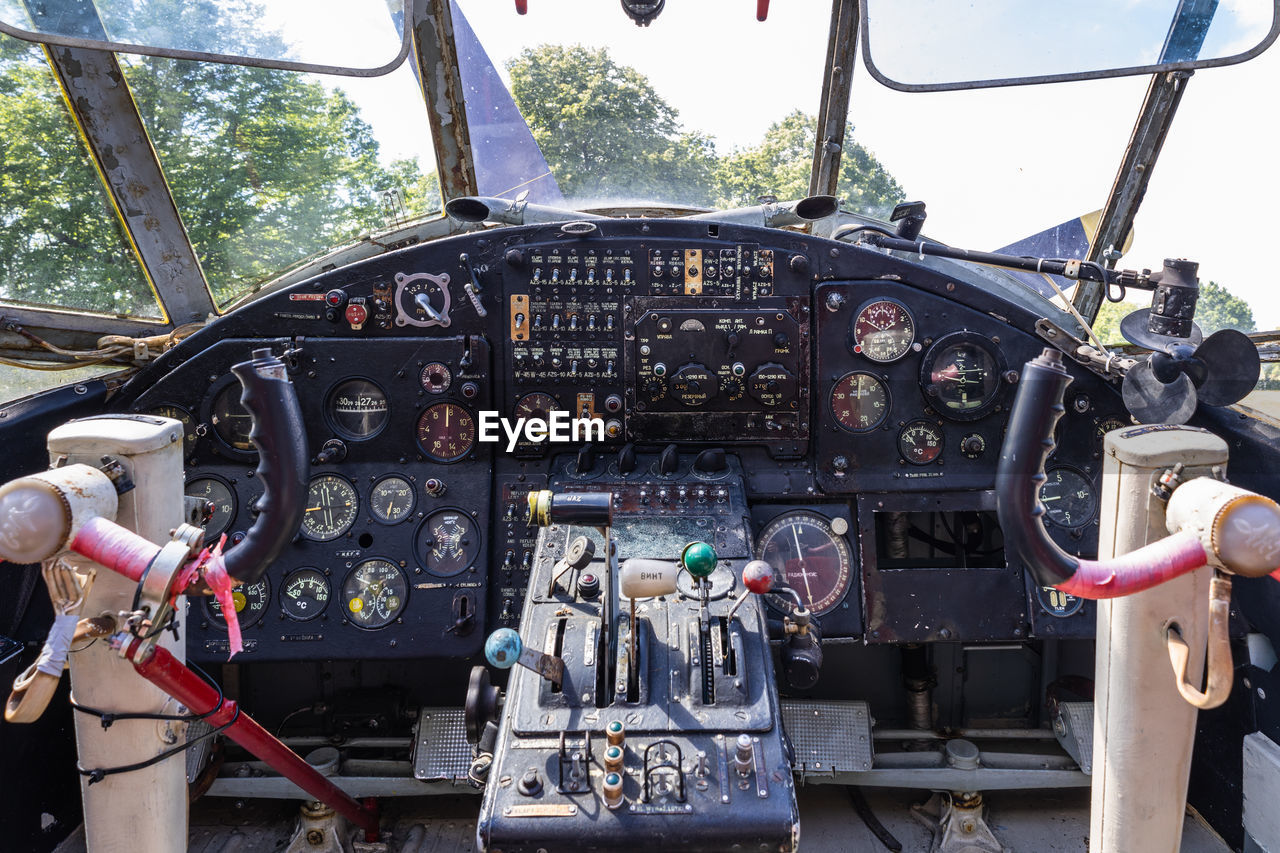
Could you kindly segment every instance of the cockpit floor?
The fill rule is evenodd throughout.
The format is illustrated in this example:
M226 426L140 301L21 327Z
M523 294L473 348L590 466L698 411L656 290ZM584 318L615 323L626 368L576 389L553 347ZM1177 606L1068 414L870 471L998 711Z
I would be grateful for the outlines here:
M1085 853L1089 842L1089 792L1085 788L1056 791L995 792L986 796L988 825L1011 853ZM206 798L192 805L189 853L266 853L285 849L291 833L297 805L280 801L260 801L237 806L235 801ZM391 824L386 853L473 853L475 849L474 823L479 804L478 796L458 796L386 801L385 817ZM845 788L838 786L808 786L799 791L802 827L801 846L802 853L879 853L886 849L853 810ZM918 790L867 790L865 796L874 814L908 853L928 853L932 840L930 831L911 813L911 806L925 799ZM1189 811L1183 827L1182 853L1229 853L1230 847L1193 811ZM84 853L82 830L58 847L57 853Z

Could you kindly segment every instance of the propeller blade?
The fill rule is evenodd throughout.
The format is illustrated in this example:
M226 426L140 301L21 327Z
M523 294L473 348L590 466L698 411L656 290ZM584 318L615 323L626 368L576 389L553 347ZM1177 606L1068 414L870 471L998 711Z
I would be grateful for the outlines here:
M1207 376L1197 389L1200 401L1211 406L1225 406L1238 402L1255 389L1260 373L1260 358L1256 347L1247 335L1233 329L1222 329L1209 336L1196 351L1196 357L1203 361L1207 369Z
M1148 325L1151 309L1143 308L1126 315L1121 321L1120 330L1123 337L1132 344L1156 351L1167 351L1171 345L1185 344L1194 347L1200 344L1203 338L1200 328L1193 322L1191 334L1188 338L1177 338L1149 332Z
M1182 424L1187 422L1195 412L1197 401L1196 387L1186 373L1180 373L1169 383L1163 383L1154 375L1149 358L1137 364L1126 373L1122 386L1122 397L1128 411L1140 422L1149 424L1158 423Z

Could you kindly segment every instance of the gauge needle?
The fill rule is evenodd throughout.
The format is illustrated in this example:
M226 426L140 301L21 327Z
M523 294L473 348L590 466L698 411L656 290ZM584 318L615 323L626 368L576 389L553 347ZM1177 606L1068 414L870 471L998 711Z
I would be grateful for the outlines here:
M792 524L793 537L796 548L797 556L800 566L801 574L805 584L807 602L812 603L813 598L803 557L803 551L798 536L798 525Z
M1055 501L1061 499L1061 495L1058 496L1044 497L1042 495L1041 500L1042 502Z

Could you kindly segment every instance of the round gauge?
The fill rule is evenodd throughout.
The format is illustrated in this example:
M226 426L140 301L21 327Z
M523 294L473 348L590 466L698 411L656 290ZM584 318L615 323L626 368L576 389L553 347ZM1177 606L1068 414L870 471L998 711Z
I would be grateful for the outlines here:
M768 563L774 570L776 577L798 593L805 606L817 617L834 609L846 595L851 583L851 551L845 539L833 531L831 520L809 510L786 513L770 522L760 534L756 548L756 557Z
M898 434L898 448L903 459L914 465L927 465L938 459L944 446L943 430L935 423L923 419L907 423Z
M955 420L973 420L985 414L995 405L1000 395L1003 367L1002 358L986 339L970 332L958 332L943 337L932 346L924 357L921 372L921 386L929 402L944 415Z
M331 541L345 534L355 522L359 506L358 497L354 487L344 478L331 474L325 474L313 478L309 484L301 530L303 537L315 541Z
M370 559L356 566L345 580L342 591L342 602L344 615L353 624L364 629L376 629L384 627L394 621L403 610L407 602L408 590L408 580L404 573L394 564L384 559Z
M433 362L426 365L422 370L420 376L420 382L424 390L436 394L441 394L448 390L452 382L452 374L448 366L439 362Z
M240 627L245 628L251 627L261 620L266 611L270 595L269 581L265 577L251 584L243 584L232 589L232 596ZM206 607L212 620L218 625L225 628L226 623L220 602L213 596L206 596L205 601Z
M215 396L212 402L209 420L215 434L226 446L234 450L249 453L256 451L250 437L253 424L252 417L240 402L242 389L238 381L232 381L224 386Z
M874 429L884 421L888 414L890 406L889 392L883 381L869 373L852 372L840 378L831 389L829 401L832 413L837 423L843 428L852 432L864 432Z
M212 505L212 514L204 526L206 543L211 544L229 528L235 516L237 507L236 495L230 485L220 478L209 476L192 479L186 483L184 490L185 496L202 499Z
M1066 593L1053 587L1036 587L1037 600L1043 610L1051 616L1058 618L1064 618L1073 615L1083 607L1083 599Z
M475 523L467 513L457 510L440 510L429 516L420 527L415 540L418 558L430 573L439 576L451 576L462 572L472 565L479 553L481 545L481 538Z
M179 406L170 404L163 404L149 410L150 414L174 419L180 421L184 429L183 451L185 455L190 455L194 449L198 436L196 423L188 411Z
M1076 528L1089 524L1097 511L1098 503L1092 483L1079 471L1066 467L1056 467L1046 471L1046 480L1040 487L1039 498L1044 507L1049 520L1063 527Z
M560 406L554 397L542 392L534 392L525 395L517 401L514 414L516 418L536 418L546 422L551 412L559 410Z
M912 347L915 331L912 316L903 304L893 299L880 299L864 305L853 320L852 331L855 352L875 362L892 362L906 355Z
M1110 415L1101 418L1096 421L1095 429L1098 440L1102 440L1107 433L1130 425L1130 421L1119 415Z
M426 273L405 274L397 273L395 277L396 286L395 295L396 315L395 322L397 326L409 325L421 328L435 326L448 327L450 323L451 295L449 289L450 277L446 274L434 275Z
M466 456L474 446L476 435L475 421L470 413L460 405L449 402L433 404L423 411L417 422L417 440L420 447L428 458L438 462L455 462Z
M324 611L331 594L329 580L323 572L314 568L301 568L285 578L280 593L280 605L283 612L288 616L298 621L307 621L317 617Z
M386 524L395 524L410 516L415 506L416 498L413 485L403 477L393 475L385 477L374 484L370 492L370 512L377 520Z
M356 378L342 381L330 392L327 412L332 426L337 432L348 438L358 440L370 438L382 430L389 418L388 398L378 385L369 380Z

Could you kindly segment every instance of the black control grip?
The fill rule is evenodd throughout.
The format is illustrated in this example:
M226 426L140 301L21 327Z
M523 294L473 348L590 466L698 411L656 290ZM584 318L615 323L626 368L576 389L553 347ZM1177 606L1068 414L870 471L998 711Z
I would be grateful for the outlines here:
M254 419L250 437L258 453L257 475L264 493L255 506L259 514L242 542L227 552L225 562L228 575L247 584L258 580L299 529L305 508L308 471L304 424L295 389L286 374L284 363L268 349L256 349L251 360L235 365L231 369L243 386L241 403Z
M1041 586L1054 586L1072 577L1079 566L1079 560L1061 550L1048 535L1043 526L1044 507L1039 498L1040 489L1046 479L1043 465L1054 448L1055 427L1065 410L1063 403L1065 390L1072 380L1058 351L1046 348L1041 355L1025 364L1001 450L996 480L996 494L998 515L1010 561L1020 558Z

